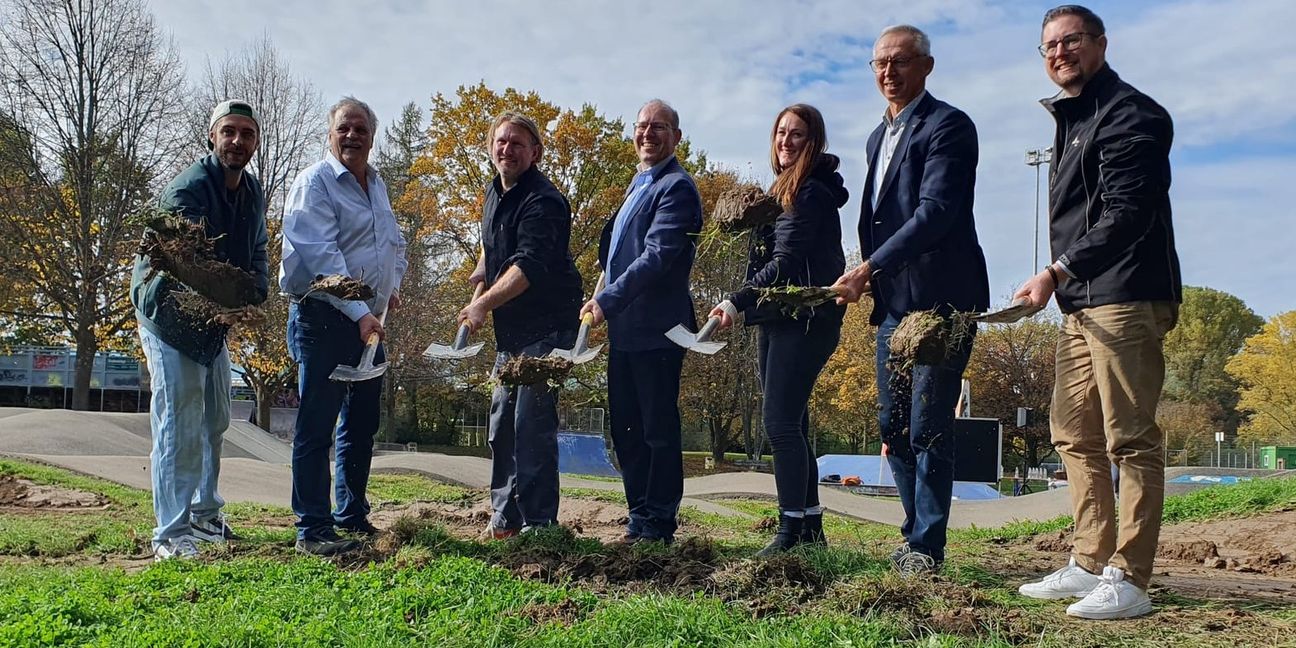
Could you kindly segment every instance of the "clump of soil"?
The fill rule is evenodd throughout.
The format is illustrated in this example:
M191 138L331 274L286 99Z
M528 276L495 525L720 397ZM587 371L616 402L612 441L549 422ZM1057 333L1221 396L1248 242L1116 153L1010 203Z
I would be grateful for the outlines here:
M566 626L572 625L581 619L584 615L584 610L573 600L568 598L556 603L532 603L525 606L516 613L518 617L528 619L535 625L541 625L553 622Z
M773 222L783 211L781 205L758 186L751 183L726 192L719 197L713 211L713 218L721 230L728 232L737 232L756 228Z
M185 285L224 308L235 309L254 304L258 297L255 276L231 264L217 260L212 239L207 238L205 226L173 214L159 213L143 219L147 228L139 250L140 254L149 258L150 266L154 272L166 272Z
M965 342L973 324L970 314L956 313L951 316L943 316L934 310L911 312L902 319L890 338L889 347L893 361L904 367L915 365L936 365L941 363Z
M1046 552L1069 553L1073 547L1071 536L1072 531L1069 527L1068 529L1037 535L1034 541L1034 546L1036 550Z
M577 580L587 583L594 589L604 589L610 586L649 585L666 590L692 591L704 586L720 556L711 542L700 538L689 538L669 548L650 547L646 548L622 544L607 545L599 552L566 552L551 538L544 543L532 542L524 535L517 540L513 540L497 562L519 577L553 583ZM559 528L549 534L572 534L569 529Z
M497 376L500 383L507 385L533 385L543 383L555 384L565 379L574 365L571 361L563 358L522 356L514 356L500 367Z
M354 278L338 274L331 275L317 275L310 285L307 294L314 292L322 292L336 297L343 300L354 301L362 301L372 299L375 295L373 288Z
M824 590L824 580L804 558L793 553L784 553L769 558L737 561L728 565L711 575L708 589L715 595L729 602L745 602L753 617L760 618L776 613L795 613L803 605L822 594Z
M193 290L175 290L170 293L170 297L175 303L177 308L191 316L206 322L227 326L241 326L254 327L264 323L266 317L264 312L260 307L249 305L237 308L226 308Z
M758 289L758 304L770 302L777 304L780 310L786 314L795 318L802 313L832 302L838 296L835 290L825 287L814 287L786 285Z
M1199 540L1195 541L1186 541L1162 543L1158 546L1156 556L1158 558L1173 560L1178 560L1206 564L1208 560L1219 558L1218 548L1215 542L1207 540Z
M8 475L0 475L0 506L30 509L63 510L106 507L110 502L107 498L98 494L56 486L36 484L28 480Z

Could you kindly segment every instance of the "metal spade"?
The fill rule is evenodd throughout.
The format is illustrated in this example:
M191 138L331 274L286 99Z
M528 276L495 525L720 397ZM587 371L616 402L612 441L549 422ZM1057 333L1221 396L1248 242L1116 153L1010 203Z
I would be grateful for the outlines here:
M429 345L422 355L429 359L462 359L476 355L485 346L483 341L469 346L467 342L469 331L468 323L464 322L458 329L454 342L450 345L433 343ZM484 282L478 282L471 301L475 301L484 292Z

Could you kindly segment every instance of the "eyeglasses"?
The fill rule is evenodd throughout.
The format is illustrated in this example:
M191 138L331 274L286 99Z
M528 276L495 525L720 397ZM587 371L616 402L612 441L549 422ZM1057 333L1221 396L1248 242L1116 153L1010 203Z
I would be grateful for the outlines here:
M633 126L636 133L643 133L647 131L660 135L665 133L673 128L671 125L663 122L635 122Z
M869 61L869 65L872 70L876 72L880 72L888 67L892 67L898 70L902 70L907 68L916 61L926 57L920 56L915 57L899 57L888 59L874 59Z
M1068 35L1059 40L1048 41L1038 46L1038 50L1041 56L1047 58L1051 57L1056 50L1059 43L1062 45L1064 50L1069 52L1079 49L1085 36L1097 38L1102 34L1095 34L1087 32L1076 32Z

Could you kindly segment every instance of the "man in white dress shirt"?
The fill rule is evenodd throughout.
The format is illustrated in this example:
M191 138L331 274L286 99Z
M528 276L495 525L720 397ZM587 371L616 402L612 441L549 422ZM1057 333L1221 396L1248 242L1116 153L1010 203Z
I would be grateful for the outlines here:
M284 210L281 289L293 296L287 331L289 352L299 364L300 401L293 440L292 473L292 507L297 518L297 551L327 556L356 548L356 540L339 535L338 528L355 536L371 536L379 532L367 518L370 508L366 496L374 436L378 426L382 378L350 383L329 380L337 365L356 365L370 334L384 335L381 315L400 304L398 292L407 264L404 256L406 246L390 206L385 185L367 159L379 124L368 104L346 96L329 110L329 151L324 159L298 174L289 191ZM316 292L306 293L314 277L333 273L360 279L374 290L375 297L367 301L345 301ZM328 459L336 428L334 508L330 511ZM380 364L386 357L381 342L373 361Z

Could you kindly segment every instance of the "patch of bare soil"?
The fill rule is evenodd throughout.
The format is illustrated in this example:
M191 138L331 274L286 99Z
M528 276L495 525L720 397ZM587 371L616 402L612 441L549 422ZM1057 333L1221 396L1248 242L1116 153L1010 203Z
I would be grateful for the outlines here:
M533 603L525 606L515 613L518 617L527 619L536 625L543 625L549 623L557 623L568 627L583 618L585 611L573 600L569 598L557 603Z
M0 508L11 510L54 511L101 510L107 507L109 500L102 495L58 486L36 484L28 480L8 475L0 475Z
M1193 598L1220 599L1254 599L1296 603L1296 531L1296 511L1282 511L1253 517L1178 524L1162 527L1152 586ZM1038 535L1027 541L1031 549L1007 547L1004 552L1013 555L1004 575L1011 578L1019 573L1022 581L1053 571L1065 561L1064 554L1071 551L1070 530Z

